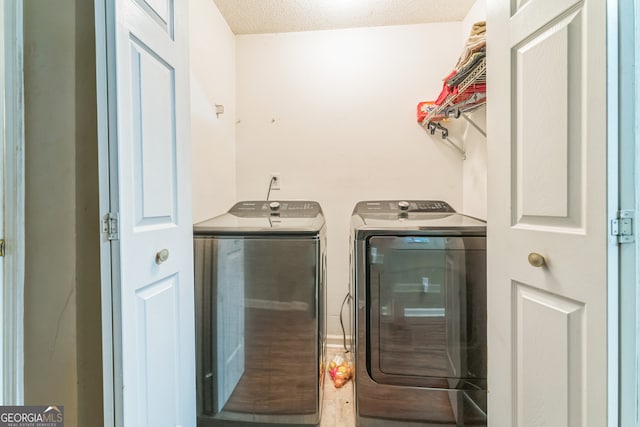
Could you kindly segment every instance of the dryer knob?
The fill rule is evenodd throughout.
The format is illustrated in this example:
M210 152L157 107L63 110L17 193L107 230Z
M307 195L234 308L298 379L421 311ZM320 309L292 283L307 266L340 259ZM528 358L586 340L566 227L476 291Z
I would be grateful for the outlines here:
M402 210L408 210L410 205L409 202L405 201L400 201L398 204L399 209Z
M269 205L270 210L275 211L277 211L280 207L281 206L279 202L274 202L276 201L272 202Z

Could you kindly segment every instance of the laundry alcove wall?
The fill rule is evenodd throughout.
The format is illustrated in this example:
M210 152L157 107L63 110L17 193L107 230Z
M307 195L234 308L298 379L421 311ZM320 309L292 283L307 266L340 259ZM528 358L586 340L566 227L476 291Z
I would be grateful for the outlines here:
M266 198L270 173L280 173L281 190L271 192L272 199L308 199L320 201L326 215L328 235L328 335L340 336L339 309L349 281L348 227L351 211L357 201L388 198L443 199L460 211L482 217L485 211L483 190L486 141L461 124L456 125L460 138L467 138L468 156L463 162L458 152L431 138L415 121L415 107L418 102L439 92L444 77L458 58L472 22L484 18L484 2L479 0L464 21L459 22L305 32L234 36L211 1L195 0L191 5L191 70L194 221L222 213L236 200ZM225 114L216 116L214 104L225 104ZM475 112L474 116L484 116L484 110Z

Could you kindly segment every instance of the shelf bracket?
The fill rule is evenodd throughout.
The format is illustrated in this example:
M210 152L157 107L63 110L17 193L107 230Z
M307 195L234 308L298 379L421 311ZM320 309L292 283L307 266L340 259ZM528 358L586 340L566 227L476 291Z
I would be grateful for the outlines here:
M446 137L442 138L445 140L461 154L463 160L466 160L466 153L464 149L460 146L452 141L450 138Z
M436 131L441 131L441 139L445 141L449 144L461 154L463 160L466 160L466 153L464 149L459 145L455 143L449 138L449 134L448 129L437 122L428 122L427 127L423 128L428 131L431 135L435 135Z
M480 133L486 138L487 135L485 131L478 126L467 114L462 113L461 116L471 125Z

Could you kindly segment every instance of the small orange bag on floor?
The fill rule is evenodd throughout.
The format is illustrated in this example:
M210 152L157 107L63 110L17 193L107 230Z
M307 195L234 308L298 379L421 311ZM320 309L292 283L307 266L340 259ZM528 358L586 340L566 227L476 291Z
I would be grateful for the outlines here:
M331 377L336 388L341 388L353 375L353 369L350 363L345 359L347 358L340 355L336 355L332 360L329 365L329 373Z

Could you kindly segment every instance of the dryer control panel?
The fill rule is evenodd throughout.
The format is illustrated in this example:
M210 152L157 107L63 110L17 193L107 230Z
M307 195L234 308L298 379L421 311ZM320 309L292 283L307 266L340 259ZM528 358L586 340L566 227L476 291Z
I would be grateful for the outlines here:
M443 201L427 200L388 200L386 201L371 201L359 202L356 206L354 213L397 213L408 212L431 213L455 213L455 210L447 203Z

